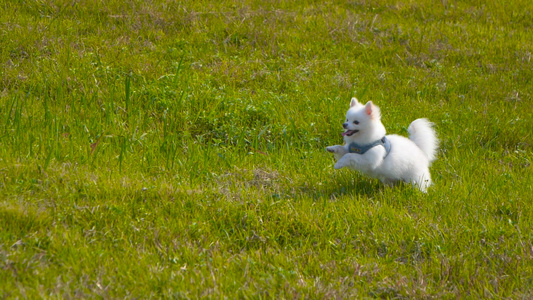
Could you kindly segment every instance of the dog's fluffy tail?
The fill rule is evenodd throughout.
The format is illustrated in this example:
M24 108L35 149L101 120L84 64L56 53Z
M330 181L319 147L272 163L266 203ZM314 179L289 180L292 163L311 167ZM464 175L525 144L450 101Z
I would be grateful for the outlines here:
M424 118L422 119L418 119L412 122L408 128L409 135L409 139L413 141L426 155L430 163L436 159L436 154L438 147L439 142L434 129L433 128L433 123Z

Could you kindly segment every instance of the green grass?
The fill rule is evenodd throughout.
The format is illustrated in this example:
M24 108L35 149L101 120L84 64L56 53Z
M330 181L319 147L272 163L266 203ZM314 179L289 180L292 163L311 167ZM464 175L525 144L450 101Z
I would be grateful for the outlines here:
M5 1L0 7L0 298L368 298L533 298L533 234L532 181L533 2L524 0L504 1L177 1ZM426 117L435 123L441 142L439 157L431 168L434 184L426 195L406 186L387 188L377 181L346 170L335 171L333 158L324 147L341 143L341 123L353 95L364 102L371 100L381 108L387 132L406 135L406 128L415 118Z

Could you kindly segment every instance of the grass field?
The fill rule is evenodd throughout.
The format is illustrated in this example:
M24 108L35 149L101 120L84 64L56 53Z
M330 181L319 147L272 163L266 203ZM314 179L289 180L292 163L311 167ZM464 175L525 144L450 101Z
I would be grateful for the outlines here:
M330 1L162 1L26 1L6 0L0 6L0 298L385 298L533 298L532 134L533 130L533 2L529 0L483 1L378 0ZM324 147L342 142L342 124L351 96L380 105L387 132L407 135L406 127L416 118L426 117L435 123L441 142L438 159L431 168L434 184L425 195L406 185L392 188L348 170L333 170L334 159Z

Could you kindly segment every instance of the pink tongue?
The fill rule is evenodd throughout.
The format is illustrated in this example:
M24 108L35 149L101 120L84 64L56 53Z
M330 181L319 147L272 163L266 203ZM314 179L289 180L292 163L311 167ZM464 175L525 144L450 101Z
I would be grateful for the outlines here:
M348 131L346 131L342 133L342 136L346 136L348 133Z

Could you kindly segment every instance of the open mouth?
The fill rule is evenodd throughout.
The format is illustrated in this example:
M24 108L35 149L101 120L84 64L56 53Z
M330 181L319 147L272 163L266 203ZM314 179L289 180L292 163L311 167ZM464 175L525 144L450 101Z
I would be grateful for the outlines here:
M360 130L348 130L344 132L341 134L344 136L350 136L358 132Z

